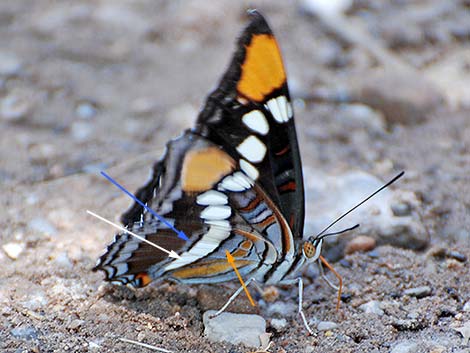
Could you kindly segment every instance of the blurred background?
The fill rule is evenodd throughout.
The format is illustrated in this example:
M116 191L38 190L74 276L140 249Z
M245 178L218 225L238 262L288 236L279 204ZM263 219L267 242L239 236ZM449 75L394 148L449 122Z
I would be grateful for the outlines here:
M356 245L351 236L333 240L326 249L329 259L338 260L357 248L369 250L385 244L418 251L460 249L462 257L470 250L470 1L409 0L377 1L370 0L228 1L84 0L77 1L19 0L0 2L0 189L1 193L0 276L19 283L14 296L0 277L0 302L22 301L33 287L43 293L50 277L81 278L78 287L91 283L88 293L100 285L101 277L88 271L111 238L114 231L84 214L87 207L115 221L130 204L129 200L96 174L103 168L132 191L146 182L153 162L161 156L166 142L192 126L207 94L214 88L231 57L235 41L247 20L246 9L256 7L267 18L280 44L288 74L302 156L307 197L306 233L310 236L398 172L405 169L406 175L397 185L341 224L338 228L361 222L360 233L368 238ZM37 299L28 311L52 305L47 299ZM10 334L5 344L19 346ZM13 308L9 315L17 315L21 308Z

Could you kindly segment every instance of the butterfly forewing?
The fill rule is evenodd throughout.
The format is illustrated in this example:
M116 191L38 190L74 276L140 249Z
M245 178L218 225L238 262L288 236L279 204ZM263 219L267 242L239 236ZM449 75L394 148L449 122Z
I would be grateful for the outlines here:
M304 194L301 164L292 107L287 84L285 71L277 41L265 20L258 12L251 12L252 20L238 41L236 52L226 72L215 91L207 98L206 105L199 115L196 127L197 132L222 146L253 179L258 180L270 197L279 207L282 213L287 220L295 236L302 237L304 217Z

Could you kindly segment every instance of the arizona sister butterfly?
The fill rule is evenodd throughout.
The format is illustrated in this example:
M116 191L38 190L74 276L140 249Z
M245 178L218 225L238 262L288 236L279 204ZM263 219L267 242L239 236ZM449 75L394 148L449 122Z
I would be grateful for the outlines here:
M250 11L251 20L239 39L231 63L216 89L209 95L193 129L187 130L179 137L168 142L165 153L154 166L152 178L136 193L137 197L189 237L188 241L182 239L136 202L121 218L126 228L147 240L179 255L177 259L126 233L117 234L94 269L104 271L107 281L137 287L143 287L153 281L165 280L183 283L216 283L236 280L236 275L226 257L226 251L230 252L239 271L248 284L253 281L263 284L278 285L299 284L299 312L308 331L312 332L302 310L302 283L301 270L307 265L320 260L329 265L320 255L324 234L303 240L304 212L304 192L301 163L292 107L283 63L277 41L260 12ZM218 313L222 312L240 291L239 289Z

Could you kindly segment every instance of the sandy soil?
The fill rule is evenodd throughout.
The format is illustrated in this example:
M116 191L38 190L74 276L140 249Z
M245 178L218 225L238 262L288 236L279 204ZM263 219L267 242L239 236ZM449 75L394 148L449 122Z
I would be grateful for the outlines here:
M75 1L21 0L0 2L0 228L0 349L6 352L144 352L117 339L123 336L177 352L250 352L248 347L209 342L203 335L202 313L226 299L234 286L193 287L164 284L135 291L103 285L101 274L90 270L112 236L113 230L86 215L87 208L115 221L129 205L129 200L96 173L103 168L133 191L147 179L152 162L159 157L167 140L191 126L207 92L214 86L230 57L235 38L243 26L245 3L192 1ZM306 272L305 309L308 317L338 323L336 328L308 336L294 311L286 314L288 325L279 331L269 325L269 304L259 312L266 317L272 342L269 352L470 352L469 344L456 329L470 323L470 275L467 263L470 256L470 3L466 1L443 2L436 0L391 3L357 0L346 14L347 21L360 24L369 37L348 38L348 30L328 26L310 13L304 2L254 2L270 22L280 42L290 78L306 178L316 169L333 176L349 170L362 170L385 180L399 169L408 171L398 188L413 192L419 201L418 216L428 245L418 251L383 244L371 252L348 255L334 265L346 281L341 310L335 312L335 292L311 271ZM365 313L359 306L374 300L381 303L377 313ZM398 82L387 79L403 66L412 71ZM296 304L296 289L285 291L283 301L291 306ZM231 311L245 311L248 302L242 297ZM405 290L422 286L430 287L416 297ZM370 43L375 43L387 56L379 56ZM385 67L389 74L376 76ZM309 193L307 203L317 202ZM307 222L316 216L309 213Z

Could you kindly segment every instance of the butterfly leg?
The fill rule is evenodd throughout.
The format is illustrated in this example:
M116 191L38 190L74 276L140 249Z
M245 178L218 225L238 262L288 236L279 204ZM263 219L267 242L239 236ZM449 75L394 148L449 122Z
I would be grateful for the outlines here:
M210 316L211 319L216 317L226 310L227 308L236 298L244 289L244 288L242 285L228 300L216 313ZM253 278L249 278L245 283L245 286L248 286L251 282L255 283L255 278L251 277Z
M302 307L303 301L303 281L301 277L299 277L298 280L298 285L299 295L298 293L299 298L298 305L298 311L307 330L311 335L315 335L314 334L308 323Z
M334 284L329 280L324 271L324 268L320 259L318 261L318 265L320 272L320 274L323 279L331 288L337 291L338 289L339 291L339 287Z
M337 301L336 309L339 310L341 300L342 288L342 278L339 273L335 270L331 264L329 264L327 260L322 256L320 256L319 259L320 271L322 272L322 276L331 287L337 290L338 290ZM323 271L322 264L322 263L336 276L339 282L339 286L335 286L330 283L326 278Z

